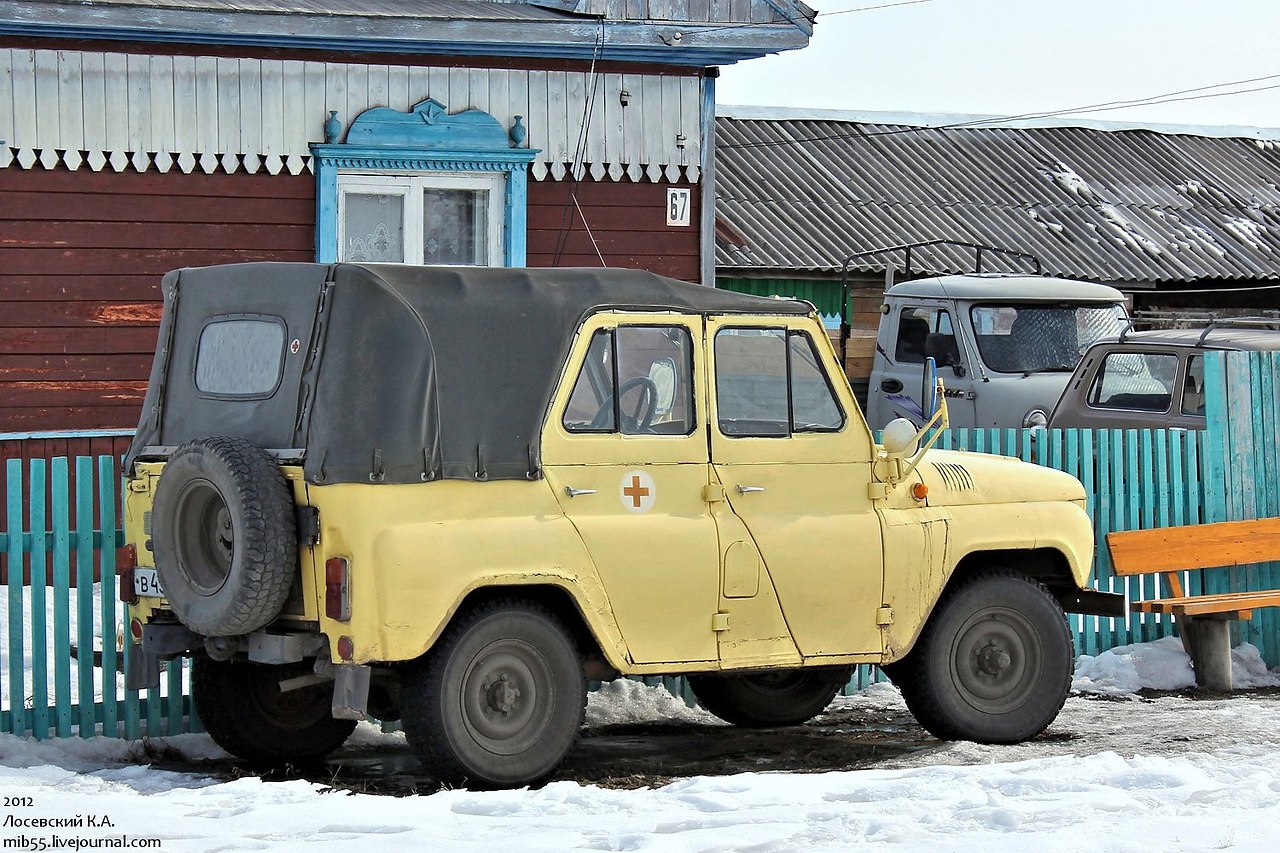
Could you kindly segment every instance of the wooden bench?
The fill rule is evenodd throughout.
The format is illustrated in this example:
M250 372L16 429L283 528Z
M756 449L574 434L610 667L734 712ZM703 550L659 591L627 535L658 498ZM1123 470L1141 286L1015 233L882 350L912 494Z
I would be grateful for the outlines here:
M1246 591L1187 596L1178 573L1182 571L1280 560L1280 517L1246 521L1225 522L1108 533L1106 539L1116 576L1161 573L1168 586L1169 597L1129 603L1132 611L1170 614L1176 617L1185 648L1192 657L1198 687L1223 692L1232 690L1231 673L1230 621L1250 619L1255 609L1280 605L1280 590Z

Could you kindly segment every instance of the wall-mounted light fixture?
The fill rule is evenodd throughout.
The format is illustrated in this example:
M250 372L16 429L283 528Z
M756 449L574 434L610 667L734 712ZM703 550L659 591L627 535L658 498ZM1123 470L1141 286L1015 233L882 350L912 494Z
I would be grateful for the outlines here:
M631 96L630 92L626 89L622 89L619 94L620 103L624 107L628 106L630 102Z

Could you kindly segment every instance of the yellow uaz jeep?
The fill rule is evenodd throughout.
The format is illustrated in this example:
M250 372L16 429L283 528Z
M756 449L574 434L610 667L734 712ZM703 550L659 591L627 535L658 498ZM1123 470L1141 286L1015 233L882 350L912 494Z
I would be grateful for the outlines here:
M790 726L820 713L858 663L884 666L921 722L939 737L1010 743L1032 737L1054 720L1069 687L1073 648L1062 610L1117 613L1117 601L1086 589L1093 541L1080 484L1065 474L990 455L910 450L911 438L876 445L816 316L807 303L739 295L627 270L423 268L405 266L251 264L175 271L164 282L165 312L142 420L127 459L126 535L137 556L122 583L138 645L130 670L132 687L156 682L160 660L192 654L194 701L206 729L225 749L249 759L298 762L338 748L359 718L399 719L433 775L483 785L522 785L546 778L571 748L582 721L586 678L683 673L706 709L739 726Z

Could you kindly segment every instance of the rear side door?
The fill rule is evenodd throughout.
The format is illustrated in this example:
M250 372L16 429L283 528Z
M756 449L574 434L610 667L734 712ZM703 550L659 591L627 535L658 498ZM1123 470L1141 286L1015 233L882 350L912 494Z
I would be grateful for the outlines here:
M883 561L880 523L868 494L872 460L872 439L841 376L830 346L817 338L814 323L806 318L718 316L707 321L711 398L710 446L713 478L757 545L794 641L803 657L881 653L881 637L876 614L882 603ZM724 655L727 635L720 644Z

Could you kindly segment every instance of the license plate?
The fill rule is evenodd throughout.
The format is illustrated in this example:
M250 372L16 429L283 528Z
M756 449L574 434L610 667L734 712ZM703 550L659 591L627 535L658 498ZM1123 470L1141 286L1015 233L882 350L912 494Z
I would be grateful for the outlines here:
M135 593L139 596L162 597L163 593L156 569L150 568L136 567L133 571Z

